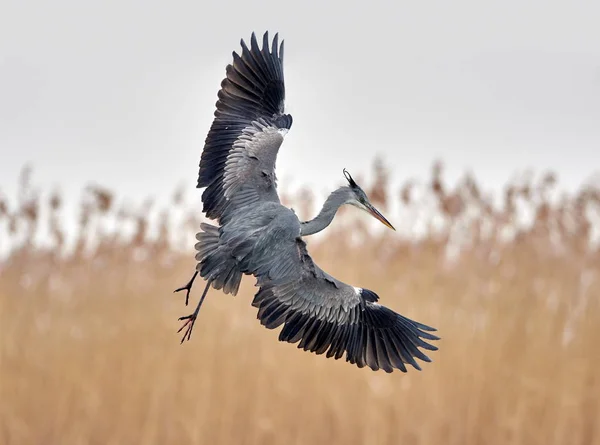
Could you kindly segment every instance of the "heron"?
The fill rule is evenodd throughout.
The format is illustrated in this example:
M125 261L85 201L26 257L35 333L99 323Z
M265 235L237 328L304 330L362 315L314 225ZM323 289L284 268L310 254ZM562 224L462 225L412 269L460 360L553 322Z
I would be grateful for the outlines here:
M193 283L199 274L207 283L193 313L179 318L183 323L178 333L185 329L181 342L189 341L200 309L210 287L228 294L237 295L243 275L254 276L258 289L251 304L258 309L257 318L268 330L282 326L278 341L296 344L298 348L338 360L345 355L346 361L361 368L367 366L375 371L381 369L388 373L396 369L407 373L407 365L422 370L416 359L426 362L432 361L421 349L433 351L439 349L426 341L440 340L433 333L436 329L408 318L378 303L379 297L374 291L344 283L321 269L310 256L303 238L320 232L329 226L340 207L349 204L367 213L391 229L396 229L371 203L367 195L345 168L343 172L347 183L331 193L314 219L301 221L293 210L281 204L277 191L276 160L285 136L292 127L292 116L285 113L284 44L275 33L271 43L267 30L263 35L261 48L253 32L248 46L241 38L241 55L234 51L232 63L226 66L226 76L221 83L213 121L206 138L199 165L197 188L205 188L202 194L203 214L217 224L202 223L196 237L196 269L190 281L174 292L186 291L185 302L187 307Z

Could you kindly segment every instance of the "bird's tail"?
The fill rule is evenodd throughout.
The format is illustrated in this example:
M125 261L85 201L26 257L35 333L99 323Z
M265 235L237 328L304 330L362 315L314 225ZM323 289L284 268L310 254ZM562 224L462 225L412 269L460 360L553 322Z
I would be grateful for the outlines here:
M239 269L237 262L227 247L219 242L219 228L209 224L201 223L201 231L196 236L198 243L194 246L197 251L196 258L198 262L196 268L201 276L206 280L211 282L212 287L218 290L221 289L225 293L237 294L241 282L242 274Z

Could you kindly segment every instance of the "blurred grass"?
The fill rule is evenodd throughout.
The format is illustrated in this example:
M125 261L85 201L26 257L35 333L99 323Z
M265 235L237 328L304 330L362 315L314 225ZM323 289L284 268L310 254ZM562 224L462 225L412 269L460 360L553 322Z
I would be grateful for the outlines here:
M323 239L308 239L310 252L324 269L347 282L376 290L384 304L416 320L437 327L442 338L422 372L384 374L297 350L295 345L277 342L278 332L261 327L250 304L255 288L248 277L236 298L210 291L190 342L179 346L178 317L192 311L172 289L186 283L193 269L193 235L202 218L178 193L170 207L158 213L157 237L151 234L148 207L117 206L117 199L101 187L90 187L83 195L78 229L70 250L61 216L62 197L56 193L43 198L25 170L18 198L13 202L0 198L0 240L12 241L12 252L0 265L0 444L163 444L167 443L238 444L600 444L600 301L600 251L591 241L598 229L600 190L591 186L552 202L549 197L557 184L552 175L507 186L502 205L497 209L469 176L451 190L444 184L440 166L435 166L431 180L416 194L416 186L407 183L398 194L389 188L384 170L367 191L381 208L398 203L404 223L433 201L434 205L427 222L443 221L417 239L390 232L372 233L352 209L345 211ZM314 212L309 196L286 197L305 217ZM51 248L41 248L29 241L42 229ZM523 208L534 217L525 229L516 223ZM134 227L130 237L103 229L111 222L116 228ZM356 242L349 242L343 229L350 229ZM175 224L168 216L177 212L182 216ZM191 305L195 304L201 285L196 286ZM187 245L187 252L176 248L177 243Z

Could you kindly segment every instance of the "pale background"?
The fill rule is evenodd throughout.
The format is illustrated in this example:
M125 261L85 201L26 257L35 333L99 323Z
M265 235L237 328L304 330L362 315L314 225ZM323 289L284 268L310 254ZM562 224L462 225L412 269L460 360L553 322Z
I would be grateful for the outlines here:
M301 2L195 1L167 2L125 0L96 2L62 1L3 1L0 10L0 175L2 188L10 194L23 163L32 162L38 183L75 190L92 179L134 198L171 192L180 183L194 193L199 157L213 114L216 94L233 50L239 51L239 38L249 38L251 32L278 31L286 42L285 69L288 111L294 115L294 125L281 151L278 166L281 186L288 189L301 182L322 191L342 182L342 167L361 172L377 152L384 157L397 183L411 177L426 177L434 158L445 160L450 180L471 169L486 187L500 187L515 171L555 169L564 187L575 188L600 166L600 3L591 1L459 1L391 2L367 1Z

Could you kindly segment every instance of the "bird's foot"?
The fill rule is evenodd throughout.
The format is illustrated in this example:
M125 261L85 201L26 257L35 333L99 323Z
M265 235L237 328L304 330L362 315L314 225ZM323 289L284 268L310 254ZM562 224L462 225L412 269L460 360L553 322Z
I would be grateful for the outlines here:
M181 332L184 328L186 329L182 338L181 343L187 339L188 341L190 340L192 331L200 309L210 287L211 282L208 281L201 297L195 310L192 314L185 316L179 318L180 321L186 321L177 332ZM191 288L191 286L198 272L196 272L190 281L187 285L179 289L180 290ZM187 305L187 298L186 303Z
M187 339L189 342L194 325L197 318L197 313L194 313L187 316L180 317L179 320L185 322L177 332L181 332L185 328L186 328L185 332L181 340L180 345Z
M187 290L186 291L185 305L187 306L189 301L189 296L195 279L198 274L198 271L196 271L188 283L184 286L176 289L174 292L179 292L183 290Z

